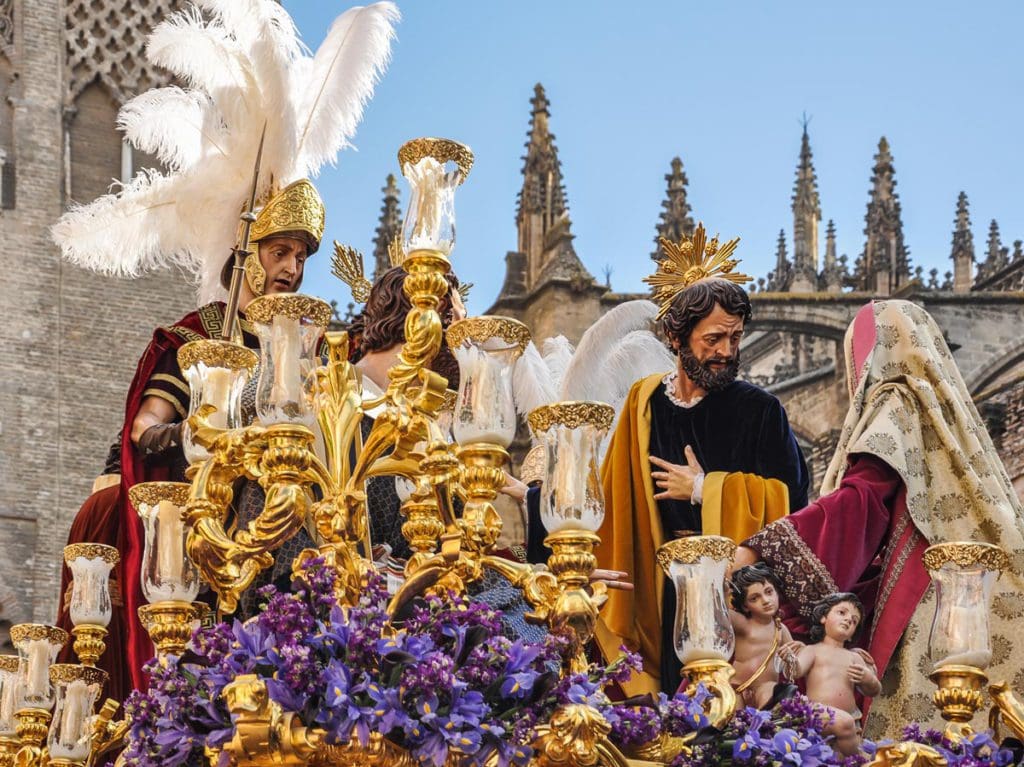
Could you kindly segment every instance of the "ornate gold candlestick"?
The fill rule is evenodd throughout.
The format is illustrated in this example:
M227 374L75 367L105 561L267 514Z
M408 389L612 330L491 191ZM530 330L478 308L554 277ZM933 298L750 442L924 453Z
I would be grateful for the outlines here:
M138 610L139 618L154 644L159 656L171 655L180 656L184 651L193 631L193 623L197 617L197 611L191 602L177 601L163 601L140 606Z
M956 665L944 665L932 672L928 677L937 685L937 689L933 694L933 703L940 712L943 719L950 723L945 732L951 737L958 738L969 732L969 723L975 714L984 704L983 688L988 681L986 674L979 669L970 666Z
M64 549L64 559L73 574L72 595L70 601L70 616L74 625L72 634L75 638L73 649L82 664L94 667L105 650L106 627L111 619L112 607L109 592L109 578L111 569L119 562L120 556L115 547L91 543L68 544Z
M495 444L473 443L457 449L456 454L463 466L461 481L466 501L459 524L468 548L478 554L484 554L493 547L501 533L502 521L493 504L499 492L508 482L503 468L509 463L509 456L505 448Z
M492 548L501 532L502 522L493 505L498 493L508 482L503 468L510 461L506 448L514 438L517 424L511 378L513 365L531 339L525 325L511 318L482 316L469 318L453 323L447 331L448 344L459 363L460 383L454 406L453 432L460 445L456 453L462 465L460 481L466 500L460 527L468 548L477 554L484 554Z
M933 696L933 703L947 722L946 735L955 741L973 733L969 723L984 703L983 689L988 680L984 672L992 657L988 617L994 582L1009 564L1007 554L995 545L972 542L949 542L928 547L923 556L923 563L931 573L936 593L936 608L929 638L929 651L935 670L928 676L938 687Z
M683 666L683 675L690 681L689 694L701 683L713 694L706 705L709 722L712 726L721 727L730 720L737 706L737 698L730 681L735 671L727 660L732 656L735 640L723 587L726 570L735 553L736 544L728 538L717 536L694 536L672 540L657 549L657 561L675 587L677 598L674 635L675 651ZM703 610L694 610L693 605L708 606Z
M585 530L567 529L553 533L545 538L545 544L553 550L548 560L548 567L557 579L559 592L547 615L547 621L552 630L569 634L573 640L573 649L569 657L570 671L574 673L584 673L589 665L585 652L586 644L593 638L600 606L606 600L604 584L595 584L592 591L588 591L590 576L596 566L596 558L593 553L595 547L600 543L600 539L595 533Z

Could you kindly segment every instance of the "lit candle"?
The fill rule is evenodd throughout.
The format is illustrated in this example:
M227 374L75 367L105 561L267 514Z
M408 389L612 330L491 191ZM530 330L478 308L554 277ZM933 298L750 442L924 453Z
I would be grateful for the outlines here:
M180 509L170 501L161 500L156 510L156 522L158 526L157 543L157 573L159 581L169 585L173 591L177 591L176 585L181 582L183 574L183 560L184 524Z
M31 701L42 701L49 698L49 669L51 645L47 639L37 639L35 640L27 640L28 674L25 694L25 698Z

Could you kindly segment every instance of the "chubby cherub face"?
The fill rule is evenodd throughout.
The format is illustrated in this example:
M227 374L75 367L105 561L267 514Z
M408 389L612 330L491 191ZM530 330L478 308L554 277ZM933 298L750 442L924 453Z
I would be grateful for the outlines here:
M778 593L774 586L768 581L753 584L747 588L744 604L752 619L767 619L774 618L779 608L779 600Z
M826 615L821 620L825 635L844 644L850 641L856 633L862 618L860 610L852 603L844 601L833 605Z

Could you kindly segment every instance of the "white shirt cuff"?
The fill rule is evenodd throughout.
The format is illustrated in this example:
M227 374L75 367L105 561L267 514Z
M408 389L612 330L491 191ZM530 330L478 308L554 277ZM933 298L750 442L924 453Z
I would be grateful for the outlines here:
M702 504L703 494L702 494L705 475L702 471L694 477L693 486L691 496L691 503L694 505L698 505Z

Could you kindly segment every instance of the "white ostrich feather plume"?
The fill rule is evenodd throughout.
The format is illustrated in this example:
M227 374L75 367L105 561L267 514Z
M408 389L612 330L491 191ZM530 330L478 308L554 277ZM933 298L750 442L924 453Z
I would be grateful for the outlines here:
M561 389L565 374L571 362L575 350L570 341L563 334L555 337L545 339L542 345L543 356L544 362L550 374L551 382L556 398Z
M515 364L513 371L513 388L515 405L518 413L524 416L536 408L554 402L557 397L557 389L552 383L550 371L533 342L531 341Z
M154 30L147 43L147 59L175 74L188 88L156 88L125 103L117 121L134 148L157 157L169 170L141 172L135 179L88 204L74 206L52 227L52 235L67 260L101 273L132 277L165 266L181 266L198 282L200 304L223 296L218 275L236 240L239 215L251 191L253 169L261 133L267 126L257 195L315 173L349 143L388 60L398 11L391 1L353 8L337 18L320 49L314 55L303 45L291 17L276 0L198 0L190 8L170 16Z
M310 77L306 80L300 115L298 153L306 165L315 172L327 162L333 163L338 152L347 146L356 129L375 86L387 65L391 41L394 35L393 25L400 18L395 5L383 2L370 6L352 8L336 19L314 58ZM368 61L374 62L374 66L365 66Z

